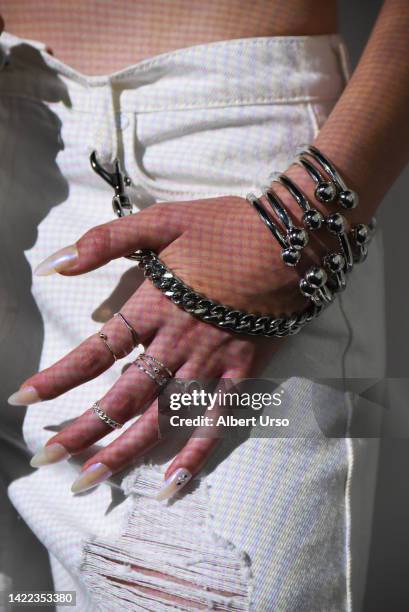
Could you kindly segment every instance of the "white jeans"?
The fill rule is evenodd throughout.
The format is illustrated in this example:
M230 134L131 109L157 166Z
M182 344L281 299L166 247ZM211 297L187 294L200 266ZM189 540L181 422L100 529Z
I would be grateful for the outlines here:
M243 195L264 182L272 171L283 171L289 165L299 144L311 142L341 93L348 73L343 43L338 36L253 38L200 45L160 55L109 76L90 77L81 74L46 53L44 45L3 33L0 38L0 139L4 153L0 162L1 260L1 320L2 388L8 393L35 370L50 365L99 328L107 313L114 313L132 289L127 271L133 264L124 258L81 277L31 277L31 268L56 249L73 242L90 227L113 219L110 188L90 170L89 153L95 147L105 161L119 156L133 182L132 199L139 210L157 201L185 200L228 194ZM335 611L358 609L363 587L378 441L324 436L312 415L316 408L325 412L330 424L351 408L342 392L316 380L383 376L384 356L381 237L377 234L367 261L353 272L347 291L322 317L284 344L262 375L284 379L283 388L292 396L291 413L305 422L303 436L288 438L246 438L234 447L221 448L200 479L196 479L176 502L164 507L151 498L171 457L155 457L83 495L73 497L69 489L85 457L22 474L3 461L2 468L10 473L9 499L49 552L56 589L76 589L78 610L166 610L174 608L158 591L179 596L192 603L179 609L194 609L194 602L225 610ZM23 424L24 441L33 453L55 432L86 409L114 383L123 367L117 363L106 373L50 402L28 407ZM18 448L20 432L17 408L4 405L3 418ZM151 586L158 592L149 595L137 586ZM100 444L107 444L119 433L113 432ZM115 579L136 584L131 590ZM360 509L355 523L354 505Z

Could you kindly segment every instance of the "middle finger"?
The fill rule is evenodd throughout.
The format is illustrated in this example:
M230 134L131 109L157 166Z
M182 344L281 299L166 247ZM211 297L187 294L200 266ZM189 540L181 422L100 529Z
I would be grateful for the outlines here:
M161 386L144 371L132 362L107 393L98 402L99 406L106 415L118 423L123 424L136 415L146 406L151 403L161 390ZM98 416L91 407L73 422L49 440L44 448L39 451L31 460L31 464L35 467L59 460L59 453L62 458L81 452L111 432L112 428ZM169 353L166 335L163 333L158 335L144 353L156 358L173 373L180 367L184 359L183 350L175 349ZM142 362L137 358L136 362L146 369Z

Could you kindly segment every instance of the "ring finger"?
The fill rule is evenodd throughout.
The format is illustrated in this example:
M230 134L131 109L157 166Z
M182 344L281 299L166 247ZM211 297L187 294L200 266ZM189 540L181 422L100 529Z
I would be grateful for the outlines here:
M107 479L113 474L121 471L130 465L139 457L157 445L163 439L159 431L158 410L158 402L154 401L146 412L120 436L89 459L84 464L78 477L72 487L72 491L76 493L81 492L98 484ZM210 365L213 360L209 359L208 366L204 369L202 360L196 360L192 363L188 362L177 373L177 378L183 370L185 379L187 372L190 379L199 376L217 378L216 370Z
M98 407L102 414L120 425L132 418L150 404L161 390L161 385L157 383L164 374L168 375L165 370L153 362L153 366L138 357L126 370L112 387L98 403ZM95 404L72 423L66 427L48 441L45 447L38 452L31 460L31 466L36 467L64 459L71 455L80 453L112 431L112 427L94 411ZM166 366L171 372L175 372L184 361L183 350L169 352L165 334L160 334L147 349L145 354L155 357L159 362ZM160 371L157 375L152 369L155 365Z
M132 350L135 345L135 339L121 318L114 316L100 330L106 338L101 337L98 332L89 337L73 350L51 366L35 374L24 382L19 390L11 396L8 401L13 405L26 405L55 398L73 388L98 376L110 367L114 361L114 356L123 357ZM159 303L155 309L156 289L146 281L125 304L121 310L128 323L135 331L141 343L150 340L160 325L162 316Z

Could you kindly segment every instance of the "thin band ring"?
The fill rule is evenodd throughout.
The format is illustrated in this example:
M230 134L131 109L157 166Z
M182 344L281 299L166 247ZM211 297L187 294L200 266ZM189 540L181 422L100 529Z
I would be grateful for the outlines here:
M150 369L141 363L141 360L135 360L133 363L136 367L147 375L160 387L164 386L168 382L169 378L168 376L158 374L158 373L154 372Z
M115 353L110 345L108 341L108 336L104 333L101 330L99 333L98 331L98 336L102 341L111 354L114 359L114 361L117 361L119 358Z
M121 312L118 312L113 315L116 317L120 317L123 322L131 333L133 341L133 348L135 348L139 343L139 336L135 329L133 327Z
M104 410L100 407L99 401L97 401L93 404L92 408L93 412L105 423L110 427L113 429L117 429L122 428L123 424L120 423L116 421L107 415Z
M173 373L164 364L154 357L146 353L142 353L132 362L136 367L147 375L161 387L167 384L168 381L173 377Z
M151 355L146 353L142 353L139 357L143 360L152 362L151 363L156 365L156 369L160 369L165 371L169 378L173 377L173 374L169 368L156 358L155 357Z

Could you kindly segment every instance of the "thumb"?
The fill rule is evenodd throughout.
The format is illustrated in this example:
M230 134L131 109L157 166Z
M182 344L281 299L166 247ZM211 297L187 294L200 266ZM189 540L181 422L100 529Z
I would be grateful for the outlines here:
M48 257L35 268L34 274L41 276L49 275L58 272L65 275L75 275L90 271L104 265L110 261L119 257L126 256L139 249L149 249L158 253L176 239L183 233L182 221L184 217L182 211L184 207L169 203L152 205L149 209L96 226L87 231L76 243L62 248Z

